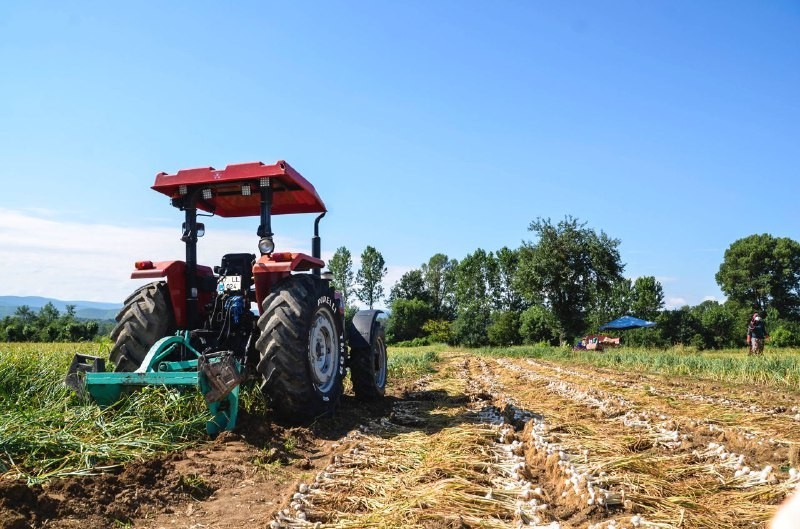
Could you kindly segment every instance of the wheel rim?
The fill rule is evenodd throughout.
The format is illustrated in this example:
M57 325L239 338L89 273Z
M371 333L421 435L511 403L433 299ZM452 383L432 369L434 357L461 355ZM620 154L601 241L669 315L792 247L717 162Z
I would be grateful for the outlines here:
M373 350L373 356L372 360L375 377L375 385L380 388L384 387L386 380L386 368L387 370L386 361L387 357L386 352L386 347L383 339L379 336L376 340Z
M314 383L318 390L324 393L329 391L334 386L338 371L338 347L335 328L332 320L324 311L320 311L314 316L309 336L309 345L308 356Z

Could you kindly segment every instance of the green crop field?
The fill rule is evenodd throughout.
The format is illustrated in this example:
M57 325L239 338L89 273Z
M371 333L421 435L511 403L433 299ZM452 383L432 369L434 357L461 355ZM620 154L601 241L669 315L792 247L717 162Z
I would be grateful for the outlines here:
M34 483L54 477L89 472L93 467L119 464L157 452L180 448L202 437L205 432L205 406L200 396L195 394L181 395L155 388L140 392L110 408L102 409L95 405L83 403L64 386L63 379L73 354L77 352L102 356L106 353L95 344L4 344L0 345L0 472L17 474Z
M64 386L63 381L73 354L78 353L107 357L108 345L92 343L2 343L0 347L0 473L24 478L29 482L40 482L55 477L88 473L106 467L164 452L179 450L207 438L205 427L208 411L200 393L189 392L181 394L154 386L134 394L111 407L103 409L91 403L84 402ZM395 381L410 379L431 371L438 354L431 348L419 351L411 350L392 354L389 363L389 377ZM242 392L242 408L252 413L262 412L265 404L257 387L249 387Z

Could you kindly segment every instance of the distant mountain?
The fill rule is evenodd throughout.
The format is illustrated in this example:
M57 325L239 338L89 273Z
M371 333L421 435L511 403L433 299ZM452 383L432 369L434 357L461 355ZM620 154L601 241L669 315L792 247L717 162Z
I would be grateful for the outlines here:
M35 312L37 312L48 303L52 303L57 310L62 313L66 311L67 305L76 305L76 318L103 320L113 320L118 312L122 307L122 304L86 301L65 301L49 298L34 296L0 296L0 318L7 316L13 315L19 306L27 305Z

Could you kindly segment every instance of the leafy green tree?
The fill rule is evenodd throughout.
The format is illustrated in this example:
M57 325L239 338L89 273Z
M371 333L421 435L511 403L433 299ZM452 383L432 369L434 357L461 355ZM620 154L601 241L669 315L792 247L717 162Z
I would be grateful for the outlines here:
M633 296L633 284L628 278L621 278L613 283L608 291L594 292L591 298L589 314L587 318L587 322L590 329L596 329L601 325L632 312L631 307Z
M428 262L422 265L421 270L425 284L425 288L429 296L435 318L449 319L454 317L455 307L455 271L458 265L456 260L448 258L445 254L437 253L430 258Z
M734 347L742 342L742 339L737 340L743 333L743 329L739 328L735 312L725 305L714 301L705 301L698 306L700 323L705 346L707 348L720 349L728 347Z
M700 323L696 315L689 306L684 306L678 309L662 311L655 320L657 324L655 330L661 344L666 347L679 344L690 345L693 337L699 333L700 329ZM636 345L627 339L625 340L631 345Z
M525 310L520 316L520 334L523 342L529 344L544 342L554 345L558 342L561 331L557 320L550 310L541 305L534 305Z
M717 349L736 346L744 343L744 338L745 329L740 326L734 304L729 303L721 304L713 300L708 300L692 307L685 307L681 309L683 313L683 326L681 340L671 343L687 343L702 350L707 349Z
M22 305L17 307L14 314L15 318L19 319L23 325L32 323L36 320L36 315L31 309L28 305Z
M458 315L452 325L453 335L455 342L467 346L472 347L485 346L488 342L488 336L487 332L488 328L491 323L491 310L487 307L475 301L470 301L458 306Z
M501 310L493 313L491 319L491 323L488 327L487 332L487 336L490 344L498 346L506 346L517 345L521 343L520 328L520 313L508 310Z
M717 283L728 298L757 310L763 311L771 307L775 308L782 318L797 320L800 316L800 243L788 238L777 238L767 234L749 236L735 241L725 252L723 262L715 276Z
M34 342L41 341L40 328L35 324L25 324L22 328L22 339L19 341L30 342Z
M542 303L552 311L559 323L561 344L580 334L586 327L587 313L595 296L604 294L610 291L614 283L621 280L624 266L621 262L618 247L621 241L610 238L603 232L597 233L571 216L567 217L555 225L548 219L539 218L530 224L529 229L538 235L537 243L525 242L520 249L519 266L517 277L519 290L529 303Z
M497 263L492 253L486 253L483 249L479 249L464 258L457 266L455 272L455 297L457 313L453 328L455 340L459 343L470 346L485 345L488 341L487 329L491 322L491 314L495 304L494 296L497 291L498 273Z
M414 269L403 274L398 282L392 288L390 292L389 299L390 304L399 299L407 299L405 300L418 299L430 303L431 299L426 287L422 271L418 269Z
M519 250L511 250L505 246L496 252L497 270L497 292L495 296L497 309L503 311L510 311L518 313L525 309L526 305L521 293L516 289L515 280L519 264Z
M352 259L350 251L345 247L341 246L336 251L328 263L328 267L333 276L333 287L337 290L341 292L343 302L345 307L349 307L348 302L348 296L353 285L354 281L354 276Z
M4 332L5 336L4 340L10 342L19 342L24 341L23 326L21 323L21 320L14 318L10 323L6 324Z
M55 323L59 318L60 314L57 308L49 301L45 306L41 308L36 319L38 324L43 327Z
M391 312L388 323L387 334L387 340L391 343L410 340L423 336L424 332L424 325L431 315L431 306L426 302L419 299L412 299L398 298L391 305Z
M423 326L423 330L432 343L452 343L453 339L452 328L451 322L443 319L429 319Z
M796 347L800 346L800 322L795 322L783 320L779 320L770 324L770 336L769 345L776 347Z
M98 335L99 329L99 325L98 321L91 320L84 323L84 331L82 339L89 340Z
M383 296L383 289L382 282L387 272L385 265L385 261L381 253L373 247L368 245L361 255L361 267L356 275L356 282L357 286L355 292L357 297L371 309Z
M93 320L81 321L76 318L74 305L67 305L65 313L61 314L52 303L48 303L35 314L27 305L19 307L13 316L3 318L0 322L0 341L19 342L57 342L90 340L96 337L100 329L99 323Z
M656 329L650 328L641 328L626 330L617 334L621 335L622 343L623 345L633 347L658 348L665 348L667 347L661 336Z
M631 312L637 317L648 320L654 320L660 311L664 306L664 295L662 285L652 276L643 276L637 278L633 285L631 300Z

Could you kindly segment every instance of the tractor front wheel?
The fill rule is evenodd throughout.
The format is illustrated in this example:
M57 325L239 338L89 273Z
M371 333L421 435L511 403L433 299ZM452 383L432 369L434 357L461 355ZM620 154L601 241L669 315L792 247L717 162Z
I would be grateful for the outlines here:
M278 415L291 419L308 419L332 412L339 400L343 390L342 325L337 323L337 316L334 310L332 293L326 283L310 275L294 275L286 278L277 283L262 304L262 313L258 321L260 336L255 345L260 357L257 369L263 378L261 388L270 400L273 408Z
M356 397L363 400L377 399L384 396L387 378L387 351L385 341L385 335L383 327L376 320L370 334L371 342L369 347L359 348L352 348L350 355L351 379Z
M175 333L175 326L173 312L166 283L162 281L150 283L138 289L125 300L124 305L116 317L117 324L110 334L110 338L115 342L110 354L110 359L118 372L135 371L141 364L152 345L161 338Z

